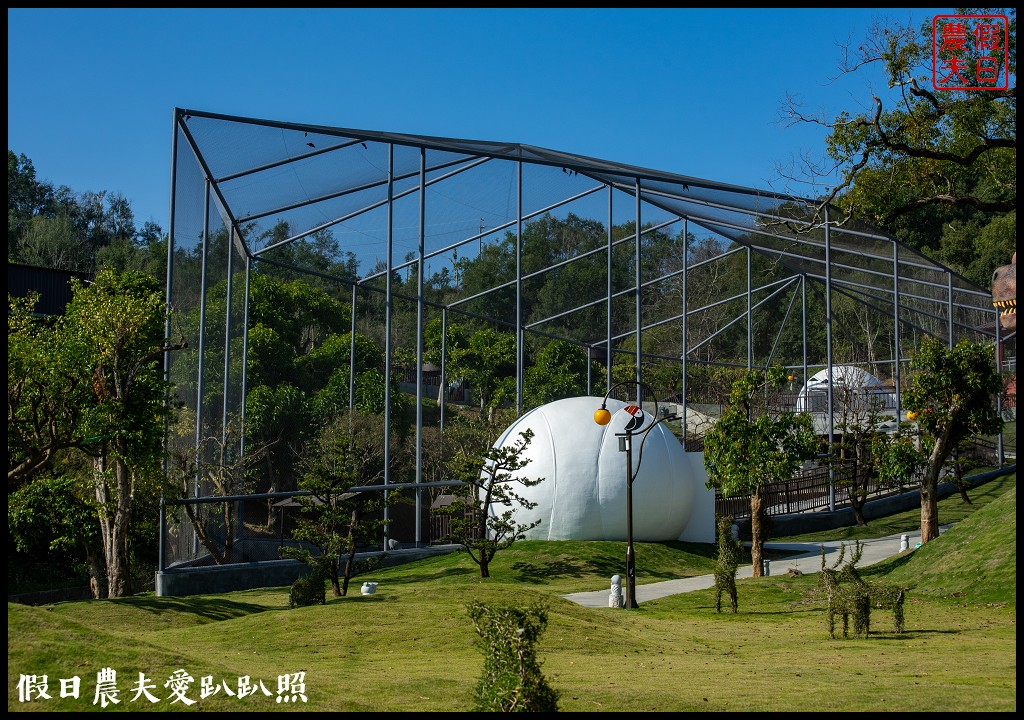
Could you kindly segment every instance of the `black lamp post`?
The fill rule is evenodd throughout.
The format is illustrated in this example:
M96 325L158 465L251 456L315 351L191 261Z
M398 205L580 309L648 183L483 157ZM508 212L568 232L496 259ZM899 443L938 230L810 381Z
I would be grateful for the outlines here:
M658 418L658 400L654 400L655 409L654 416L656 420L644 429L645 416L641 407L637 405L629 405L625 409L632 417L622 433L615 433L619 440L619 450L626 453L627 484L626 489L627 523L626 586L625 609L638 609L635 588L635 556L633 538L632 486L642 460L642 450L644 442L651 431L659 423L677 418L675 415ZM613 385L605 394L601 406L594 414L594 419L597 424L604 426L610 422L611 414L606 407L608 396L616 387L627 384L641 386L654 396L649 386L638 381L629 381ZM640 444L638 448L638 462L635 471L632 464L632 441L634 435L640 435Z

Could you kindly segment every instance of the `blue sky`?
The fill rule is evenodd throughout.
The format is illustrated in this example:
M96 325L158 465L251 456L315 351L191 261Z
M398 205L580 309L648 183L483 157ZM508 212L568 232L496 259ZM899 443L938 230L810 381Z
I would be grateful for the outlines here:
M787 94L799 95L810 110L860 109L885 83L868 72L833 83L843 42L861 39L874 19L923 22L954 9L514 9L8 9L8 149L31 158L40 179L80 191L118 191L130 200L139 225L150 219L167 229L173 107L273 120L469 139L523 143L739 185L809 194L803 188L783 185L777 171L803 152L821 153L824 132L808 126L785 128L779 111Z

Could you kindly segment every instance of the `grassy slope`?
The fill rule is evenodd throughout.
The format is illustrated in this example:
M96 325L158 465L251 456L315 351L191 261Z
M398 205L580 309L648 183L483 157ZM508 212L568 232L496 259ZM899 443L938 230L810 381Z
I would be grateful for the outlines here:
M378 594L329 599L327 605L289 610L286 587L186 598L133 597L117 600L63 603L39 608L8 604L8 710L92 710L96 671L108 666L117 669L123 710L175 710L162 683L180 667L196 678L193 711L269 710L416 711L469 710L483 661L465 608L472 600L505 605L547 604L550 620L538 650L548 680L560 693L562 711L678 710L727 711L844 710L871 711L1013 711L1016 707L1015 552L1015 477L1001 495L980 499L957 525L921 549L867 569L873 578L909 585L905 634L892 634L888 612L872 614L872 639L829 639L816 575L740 579L740 612L716 614L712 589L644 603L639 610L585 609L561 598L560 593L604 587L621 562L623 543L521 543L497 557L488 580L481 580L466 555L450 555L375 572ZM232 686L244 674L261 679L273 694L279 674L305 672L308 703L290 706L259 695L241 699L218 694L199 701L199 677L209 675ZM645 559L640 582L709 572L713 549L683 544L641 544L636 552ZM48 674L54 699L19 703L17 684L20 674ZM144 671L165 699L154 706L131 701L131 684ZM59 699L59 678L82 677L82 697Z

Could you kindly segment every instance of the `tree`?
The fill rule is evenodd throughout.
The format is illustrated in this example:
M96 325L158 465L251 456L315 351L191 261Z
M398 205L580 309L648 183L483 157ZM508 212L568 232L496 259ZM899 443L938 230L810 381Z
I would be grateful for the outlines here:
M878 434L872 438L871 449L875 467L880 481L897 487L902 490L909 480L917 476L924 466L926 459L918 446L918 438L910 423L901 422L894 434Z
M952 477L952 481L956 487L964 504L969 505L973 504L967 493L971 483L964 477L966 473L978 466L978 461L970 455L971 444L971 438L965 438L957 447L953 449L947 461L946 465Z
M516 343L514 334L485 328L473 334L469 339L469 347L467 352L457 358L457 367L461 367L461 373L479 395L481 417L487 411L489 419L493 418L493 410L503 403L514 400L516 364Z
M248 447L243 455L239 452L240 440L234 421L230 422L223 436L202 438L195 446L195 417L193 412L182 411L168 433L167 454L170 461L167 495L181 499L207 494L229 497L253 492L256 477L270 446ZM218 505L211 503L184 503L183 507L197 537L217 565L233 563L233 551L240 524L239 505L236 501L224 501Z
M33 217L53 212L54 188L48 183L36 180L36 172L31 160L23 154L17 155L9 149L8 156L8 192L9 260L18 256L18 244L28 225Z
M242 378L242 357L246 358L246 442L269 448L264 457L266 482L256 491L293 490L292 459L304 443L315 435L321 424L342 408L347 411L350 335L347 331L350 306L333 298L330 293L302 279L286 280L262 274L253 275L250 286L248 345L244 353L241 331L244 311L244 275L237 274L231 296L231 326L235 329L228 345L230 378ZM219 436L224 394L225 323L219 320L227 317L228 283L226 278L212 283L206 292L205 321L200 316L199 298L184 316L183 331L196 340L193 348L177 359L171 370L182 395L197 397L200 328L204 328L202 421L201 436ZM360 363L374 363L383 369L383 355L372 343L357 336L357 406L383 409L384 384L382 378ZM227 243L226 234L214 234L211 244ZM393 393L393 413L402 401L401 393Z
M789 178L826 188L814 212L814 226L823 221L823 209L834 201L849 216L857 215L881 226L914 248L923 249L984 285L1002 259L986 267L976 261L982 256L1009 257L1016 233L999 230L989 233L986 226L1007 219L1015 227L1016 175L1015 8L984 10L981 14L1005 15L1008 19L1008 48L1001 44L979 54L973 42L955 51L942 44L935 69L949 64L953 51L972 69L986 56L999 73L990 87L972 90L948 90L932 87L934 32L931 18L919 27L886 19L875 22L857 48L843 47L838 76L850 78L868 68L881 67L891 93L872 93L868 111L841 111L833 117L806 113L797 97L789 97L781 110L788 124L809 123L827 127L826 160L804 159L804 168ZM1003 76L1003 60L1008 57L1009 71ZM1002 245L998 252L989 247L995 241Z
M847 372L840 374L837 367L833 368L835 380L832 384L834 411L838 418L834 429L840 434L832 453L838 450L838 460L844 465L844 472L837 476L836 484L844 490L858 526L863 527L868 524L862 512L868 498L869 483L874 474L869 456L872 439L881 432L880 425L889 417L882 413L885 401L884 397L866 385L866 376L852 372L857 369L849 366L842 366Z
M27 484L8 495L8 532L13 542L14 550L26 555L36 562L51 554L60 555L85 561L89 574L90 589L93 599L105 596L105 577L95 502L89 496L91 489L88 484L70 476L43 473L32 478Z
M95 460L94 482L106 563L109 597L120 597L130 592L127 539L135 504L143 483L160 475L163 456L164 420L170 409L165 399L169 388L163 378L163 354L183 347L165 342L164 327L166 313L164 290L154 278L135 271L119 274L104 270L89 287L72 279L73 297L59 326L76 343L83 342L93 349L90 366L81 368L92 378L95 403L88 410L83 428L100 444L93 453Z
M921 483L921 542L926 543L939 536L937 487L940 474L950 455L967 438L1001 433L1003 421L996 409L995 398L1002 388L1002 380L996 369L993 344L963 340L951 349L942 341L926 337L912 360L915 371L908 389L904 391L903 405L914 417L921 434L922 446L928 457Z
M398 491L381 492L356 490L359 485L372 484L383 476L384 463L383 444L379 436L384 426L375 416L356 414L352 419L341 415L323 429L301 457L299 489L310 494L298 498L302 513L292 537L318 549L319 557L306 547L284 548L281 554L299 559L314 568L315 576L318 562L323 562L335 597L347 595L348 585L356 570L355 555L360 543L377 539L386 529L387 521L376 515L398 499ZM345 557L344 571L340 573L339 558L343 553Z
M704 459L708 475L707 488L720 490L725 497L750 495L753 577L763 576L763 549L766 533L767 509L765 505L765 489L771 484L788 480L805 460L815 457L820 447L820 440L814 432L810 415L805 413L773 412L767 406L768 390L781 386L786 377L784 369L777 367L766 371L756 370L749 371L733 384L728 404L721 417L706 435Z
M733 613L737 612L738 606L738 600L736 584L736 572L742 552L742 544L732 536L733 517L716 515L717 545L718 552L716 558L714 574L716 601L716 611L721 613L721 601L723 593L728 593Z
M36 293L30 293L24 298L9 297L8 332L8 487L18 487L50 462L58 452L72 448L86 450L82 428L83 419L92 397L90 374L80 369L88 364L89 349L84 343L74 342L65 334L59 335L51 322L41 320L33 312L40 295Z
M491 446L483 452L459 448L452 464L452 477L465 483L456 488L452 504L434 511L449 516L449 532L444 540L459 544L479 566L481 579L489 577L489 564L496 554L524 538L527 532L540 524L539 519L530 523L515 522L516 508L533 509L536 505L514 491L515 484L531 487L543 482L544 478L526 478L518 474L531 460L523 456L533 437L533 431L528 429L519 433L518 439L499 447Z
M92 478L106 567L108 597L119 597L129 593L129 536L135 508L147 493L157 493L163 456L164 420L169 410L161 361L164 354L183 347L164 340L165 307L162 287L154 278L135 272L120 274L103 270L90 285L72 279L73 297L64 314L51 326L24 313L27 305L9 300L9 452L9 483L23 481L50 462L58 451L74 448L90 455L94 461Z
M516 355L515 333L501 332L488 327L468 336L460 325L449 323L445 329L444 346L447 378L465 378L479 396L481 418L493 419L494 410L503 403L513 400L515 391ZM437 364L441 363L441 319L435 318L425 328L426 359Z
M92 259L87 246L83 243L71 218L64 213L55 217L33 217L29 222L21 239L17 257L19 261L32 266L72 271L89 271L92 266Z
M587 351L579 346L562 340L554 340L545 345L538 354L535 363L526 371L524 379L524 391L527 407L535 407L564 398L584 395L587 391L587 373L589 361Z

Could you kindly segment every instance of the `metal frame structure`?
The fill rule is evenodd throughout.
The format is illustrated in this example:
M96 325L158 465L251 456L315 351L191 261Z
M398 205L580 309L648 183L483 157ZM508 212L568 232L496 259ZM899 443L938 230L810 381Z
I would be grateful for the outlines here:
M612 360L631 356L637 396L651 362L677 365L682 413L697 390L686 378L693 364L746 368L782 363L806 380L817 368L833 367L837 331L853 334L833 316L837 299L864 314L866 330L888 323L887 355L851 360L886 367L897 388L914 340L926 334L954 343L961 338L997 339L998 317L989 292L872 226L851 222L814 224L815 201L515 143L474 141L254 119L175 108L173 122L167 297L175 317L197 312L200 319L187 340L197 350L192 382L180 399L196 413L196 450L203 427L218 426L224 443L233 417L245 420L251 279L267 264L333 282L352 306L353 357L357 306L383 297L384 376L395 368L394 308L399 302L415 308L415 364L423 367L426 315L439 316L445 328L458 315L514 331L516 346L515 411L523 411L528 345L535 338L564 339ZM539 268L527 266L524 250L529 225L547 217L584 219L604 233L601 245L570 248L566 256ZM444 304L426 299L427 272L491 252L497 246L505 247L506 271L490 286L469 294L457 283ZM526 317L525 305L534 283L585 266L601 277L602 281L539 316ZM332 238L342 254L371 270L344 278L315 268L290 266L281 251L326 237ZM418 372L415 392L417 412L415 478L395 479L386 470L382 486L423 488L422 374ZM675 267L649 265L651 245L674 243ZM747 278L729 295L713 297L731 283L713 280L714 273L727 273L734 287L741 252ZM825 356L809 357L808 329L825 329ZM226 297L226 316L210 317L208 303L213 288ZM745 324L745 356L735 357L735 333ZM181 271L185 257L201 267L198 279ZM241 321L230 311L238 292L245 298ZM215 372L203 358L223 354ZM670 352L664 350L666 334L678 339ZM404 271L408 279L398 291L395 278ZM597 396L612 388L611 371ZM171 318L167 333L182 331ZM582 333L603 324L600 335ZM416 542L423 541L417 518Z

